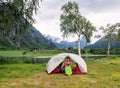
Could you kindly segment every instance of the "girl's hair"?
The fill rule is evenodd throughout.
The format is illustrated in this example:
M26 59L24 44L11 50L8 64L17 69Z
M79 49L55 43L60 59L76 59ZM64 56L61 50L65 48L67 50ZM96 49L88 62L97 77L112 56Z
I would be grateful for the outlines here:
M70 59L70 60L72 59L68 56L66 56L65 59Z

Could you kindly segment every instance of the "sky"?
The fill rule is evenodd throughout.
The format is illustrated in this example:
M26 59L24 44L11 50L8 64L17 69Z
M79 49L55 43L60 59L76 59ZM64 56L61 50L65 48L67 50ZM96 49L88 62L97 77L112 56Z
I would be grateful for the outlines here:
M62 5L66 4L69 1L75 1L79 6L79 10L82 16L86 17L96 28L97 29L99 29L99 27L104 26L109 23L112 24L120 22L120 0L43 0L40 4L40 8L38 8L37 13L38 14L34 14L33 18L34 17L36 21L33 26L38 30L44 35L45 34L57 37L63 39L62 36L62 34L60 30L60 16L62 11L61 10ZM91 39L91 43L93 43L99 39L94 39L94 35L99 34L103 35L102 34L102 33L98 31L98 32L93 33L93 35ZM77 39L76 35L75 37L71 36L71 37L65 39L65 40L72 41L76 41Z

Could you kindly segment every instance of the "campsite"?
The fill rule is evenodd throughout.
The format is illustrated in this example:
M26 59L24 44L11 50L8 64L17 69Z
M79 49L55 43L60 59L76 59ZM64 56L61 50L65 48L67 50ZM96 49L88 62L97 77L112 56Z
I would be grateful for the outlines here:
M0 88L120 88L120 0L0 0Z
M60 87L69 88L96 88L94 87L101 88L119 88L120 86L120 57L113 56L113 57L108 58L90 59L85 60L85 61L87 65L88 73L86 74L80 74L68 76L62 73L54 74L48 74L46 71L46 65L50 58L46 58L46 60L39 58L40 62L38 65L38 63L34 64L31 62L34 60L31 60L27 59L22 62L18 59L17 58L18 62L13 61L12 59L8 61L11 63L5 64L4 60L2 64L0 64L0 87L3 88L62 88ZM19 52L12 51L10 52L14 55ZM52 53L52 57L53 56L57 54ZM31 51L31 55L33 55L34 51L33 54ZM22 50L21 54L23 52ZM39 51L36 53L37 54ZM29 55L30 57L30 54Z

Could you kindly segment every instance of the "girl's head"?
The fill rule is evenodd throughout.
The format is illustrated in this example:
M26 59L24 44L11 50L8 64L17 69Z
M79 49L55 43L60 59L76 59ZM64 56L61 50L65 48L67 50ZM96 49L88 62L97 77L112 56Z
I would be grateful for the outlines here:
M67 61L71 61L70 57L68 56L66 56L65 60Z

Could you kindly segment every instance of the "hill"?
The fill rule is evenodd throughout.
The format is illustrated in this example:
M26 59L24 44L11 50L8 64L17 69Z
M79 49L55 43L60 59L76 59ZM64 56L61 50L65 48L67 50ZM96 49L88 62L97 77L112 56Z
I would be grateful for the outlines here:
M0 48L4 48L3 49L11 47L9 48L16 48L21 47L19 48L24 48L28 47L29 48L35 48L44 49L48 48L46 49L54 48L57 46L51 41L47 39L38 31L37 30L36 28L32 27L29 28L31 29L26 30L25 33L22 34L17 40L11 39L7 37L3 37L5 38L1 37L0 40Z
M104 37L100 39L93 44L87 45L86 48L107 48L107 39L106 41L105 37ZM113 35L112 34L113 38L111 42L111 48L120 48L120 40L119 42L116 38L116 35Z

